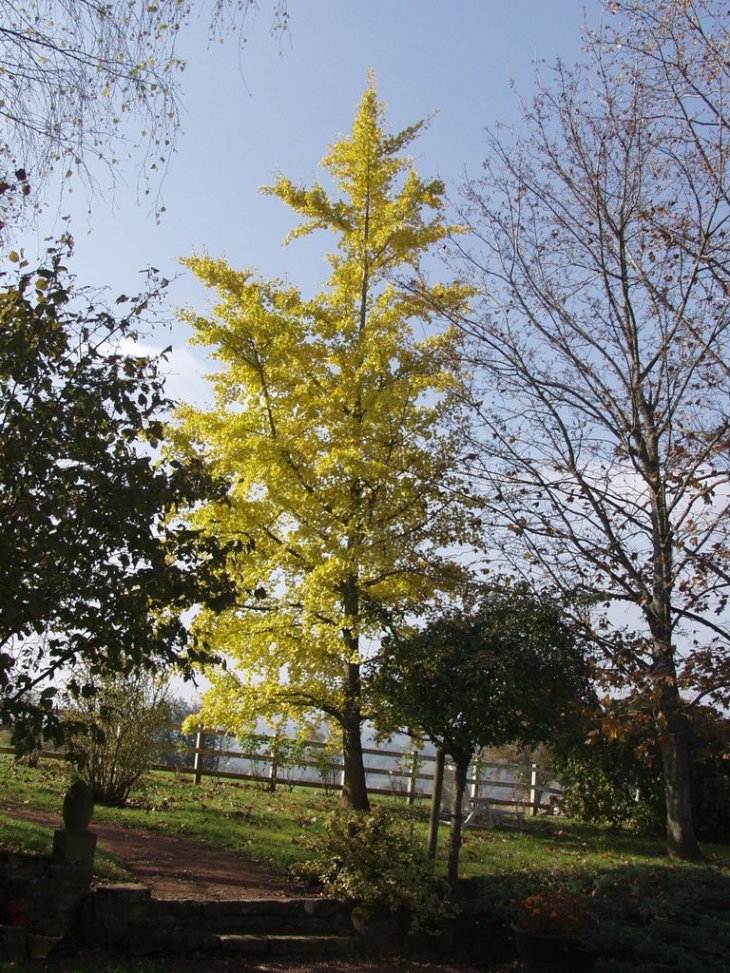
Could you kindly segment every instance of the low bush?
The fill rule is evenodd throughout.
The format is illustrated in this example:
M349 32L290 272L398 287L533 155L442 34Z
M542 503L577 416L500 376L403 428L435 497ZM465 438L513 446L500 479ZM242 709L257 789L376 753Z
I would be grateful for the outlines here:
M727 973L730 949L730 875L709 867L668 864L657 865L631 864L590 874L583 872L513 872L486 878L470 879L462 883L463 907L459 919L458 940L472 953L487 941L507 952L509 925L525 896L558 891L581 894L589 903L595 925L588 939L595 958L593 973L624 973L627 969L648 973Z
M66 712L68 729L67 742L69 758L76 768L80 777L90 785L96 803L120 807L127 799L131 790L149 768L156 750L156 743L169 718L166 687L157 683L146 673L98 676L88 673L84 676L91 691L70 703Z
M435 876L433 862L427 857L422 837L417 836L410 821L399 816L387 807L377 807L372 814L338 811L331 815L322 832L311 837L307 845L313 856L311 860L295 867L296 874L319 881L332 896L354 903L364 914L385 911L404 919L408 932L437 932L441 922L455 913L446 881Z

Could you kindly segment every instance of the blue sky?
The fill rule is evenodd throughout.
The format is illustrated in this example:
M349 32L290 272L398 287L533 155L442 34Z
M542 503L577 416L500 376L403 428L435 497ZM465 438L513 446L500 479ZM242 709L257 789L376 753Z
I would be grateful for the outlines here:
M181 38L180 53L189 61L183 80L185 109L179 148L162 189L166 211L158 226L146 203L136 203L136 176L132 169L114 193L92 200L90 216L82 186L63 200L60 213L69 214L77 246L73 267L82 283L110 286L111 296L140 287L140 269L152 264L169 277L182 274L170 289L170 303L206 307L205 290L176 264L176 258L198 249L225 256L234 267L255 267L264 277L285 276L307 294L317 288L326 273L323 258L329 241L319 237L282 248L281 242L293 220L284 204L257 191L279 170L295 181L312 182L327 145L348 130L370 69L374 70L380 98L387 103L387 119L396 130L439 112L411 150L421 176L440 176L454 197L465 171L477 176L485 152L484 127L518 122L518 94L528 100L534 88L534 60L551 63L559 56L569 64L580 58L582 21L595 25L603 13L600 0L451 0L289 0L291 34L281 40L270 37L267 0L261 0L262 11L245 25L247 42L240 57L236 39L208 48L205 23L193 24ZM205 394L203 351L187 349L187 328L177 323L160 327L154 343L174 346L169 389L176 398L199 399ZM53 208L44 216L38 237L61 230Z

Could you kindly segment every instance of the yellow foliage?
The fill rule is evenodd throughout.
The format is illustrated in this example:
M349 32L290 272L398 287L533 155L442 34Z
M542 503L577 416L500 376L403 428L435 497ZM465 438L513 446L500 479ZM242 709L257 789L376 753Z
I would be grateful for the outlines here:
M340 192L334 199L319 185L299 188L283 176L264 191L282 200L303 218L290 240L320 229L336 234L337 250L329 255L331 273L323 291L306 301L296 288L277 280L263 281L252 270L238 271L210 255L195 255L182 261L216 296L211 317L184 312L196 342L209 347L222 369L212 377L217 405L211 412L181 406L171 441L173 450L199 453L232 481L228 502L207 504L194 512L194 523L226 541L241 542L229 568L239 591L239 604L221 614L201 611L194 624L213 649L229 658L229 669L210 672L211 688L204 700L204 721L234 730L263 715L327 713L335 719L367 705L354 672L370 645L381 636L384 617L417 613L439 592L458 584L462 575L443 551L467 539L466 518L450 482L454 453L459 447L458 425L450 425L462 379L453 367L459 336L444 320L465 308L470 292L457 281L405 289L392 282L404 269L416 280L424 254L453 230L443 219L443 185L421 180L402 151L417 135L420 124L394 135L387 131L372 80L357 110L351 133L331 146L322 163ZM412 329L415 322L429 337L416 341Z

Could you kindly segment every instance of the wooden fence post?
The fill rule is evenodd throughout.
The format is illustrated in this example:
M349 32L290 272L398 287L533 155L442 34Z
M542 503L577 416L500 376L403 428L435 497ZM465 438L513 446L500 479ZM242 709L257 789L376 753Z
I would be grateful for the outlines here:
M529 800L531 808L531 816L537 816L539 809L539 791L538 787L539 779L539 771L538 764L534 763L531 766L530 777Z
M199 724L196 734L193 766L194 774L194 783L200 786L202 779L202 770L203 756L201 752L203 748L204 737L203 730L203 726Z

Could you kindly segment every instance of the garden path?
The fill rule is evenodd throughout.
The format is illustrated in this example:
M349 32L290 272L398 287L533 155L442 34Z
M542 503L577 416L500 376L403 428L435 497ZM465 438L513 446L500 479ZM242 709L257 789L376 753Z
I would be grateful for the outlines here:
M192 899L201 900L262 898L283 896L294 897L302 895L302 888L292 880L240 855L199 842L157 832L123 827L93 820L89 829L97 835L98 844L117 858L136 881L150 888L154 897L161 899ZM60 814L15 807L3 807L0 802L0 811L10 816L36 822L54 829L64 826Z

